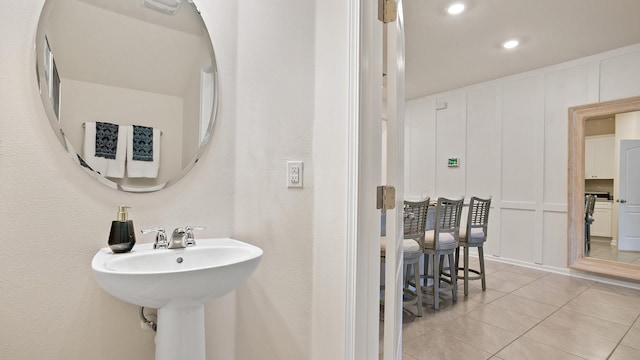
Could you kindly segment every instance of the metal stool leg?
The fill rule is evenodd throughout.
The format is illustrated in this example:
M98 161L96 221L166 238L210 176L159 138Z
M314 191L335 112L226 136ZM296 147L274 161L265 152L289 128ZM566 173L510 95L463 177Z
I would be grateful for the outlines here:
M469 247L465 246L463 250L464 262L463 264L464 268L464 296L468 296L469 271Z
M479 258L480 264L481 277L482 285L482 290L486 292L486 286L485 267L483 250L483 246L479 246L478 249Z
M439 272L440 266L440 256L438 255L433 255L433 276L434 284L433 282L434 302L434 309L438 310L439 308L439 294L440 276Z

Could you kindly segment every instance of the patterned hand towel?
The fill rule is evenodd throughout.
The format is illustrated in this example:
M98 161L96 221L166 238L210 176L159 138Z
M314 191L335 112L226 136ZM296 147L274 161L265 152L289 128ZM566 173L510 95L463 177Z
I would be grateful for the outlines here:
M119 178L123 178L124 174L126 155L127 132L122 129L118 125L103 123L99 127L97 122L86 122L83 151L83 158L87 165L97 173L104 177ZM98 135L98 128L100 127L100 135Z
M130 178L158 178L160 159L160 129L132 125L125 127L128 135L126 161L127 175ZM139 131L136 137L135 128L150 129ZM149 136L149 130L151 130L151 136Z
M95 157L102 157L108 159L116 159L116 155L118 142L119 125L103 122L95 122Z
M143 126L133 125L133 139L132 150L133 148L132 160L143 161L153 161L153 128Z

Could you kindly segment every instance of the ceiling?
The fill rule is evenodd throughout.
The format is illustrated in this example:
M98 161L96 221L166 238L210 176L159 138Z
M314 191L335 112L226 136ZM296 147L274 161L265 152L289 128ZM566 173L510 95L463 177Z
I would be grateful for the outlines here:
M172 96L182 97L194 75L199 70L204 58L211 55L211 42L202 19L194 7L184 1L175 15L168 15L144 6L142 0L56 0L48 19L41 20L46 27L47 38L54 54L55 63L63 82L69 79Z
M640 0L460 0L468 5L466 11L456 16L449 15L445 9L453 0L403 0L404 14L406 57L406 100L418 98L571 60L634 44L640 43ZM511 38L518 38L521 46L510 50L503 49L501 44Z
M115 13L159 26L159 27L171 29L199 36L203 30L199 18L199 13L192 11L188 11L190 1L185 1L181 3L176 14L170 15L157 11L153 10L149 7L145 6L143 0L76 0L114 13Z

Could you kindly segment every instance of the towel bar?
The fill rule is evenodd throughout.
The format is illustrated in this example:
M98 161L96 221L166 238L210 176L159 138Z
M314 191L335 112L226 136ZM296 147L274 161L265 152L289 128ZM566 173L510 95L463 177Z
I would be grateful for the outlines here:
M85 129L86 123L83 122L82 125L83 129L84 127ZM161 129L160 131L160 135L163 135L163 131Z

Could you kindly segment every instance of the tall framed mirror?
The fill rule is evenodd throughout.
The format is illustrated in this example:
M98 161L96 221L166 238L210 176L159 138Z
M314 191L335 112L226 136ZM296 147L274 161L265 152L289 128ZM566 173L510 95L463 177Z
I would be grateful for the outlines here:
M101 183L119 191L136 192L156 191L174 184L190 170L199 159L208 144L214 124L218 95L216 61L209 33L193 0L46 0L39 21L35 44L37 60L36 70L41 99L51 127L65 150L83 171Z
M605 168L609 167L612 174L603 176L600 186L608 187L606 180L611 179L611 193L608 197L612 207L613 221L608 225L612 228L610 248L617 252L629 252L640 256L640 181L636 178L640 176L640 115L631 113L640 112L640 97L628 98L573 107L569 109L568 217L568 264L569 268L627 280L640 281L640 264L629 262L619 261L614 257L597 257L585 245L585 191L591 180L595 180L599 175L592 169L596 166L587 161L594 157L589 143L587 127L588 122L596 120L614 119L617 129L613 130L612 157L608 159L613 164L606 164Z

